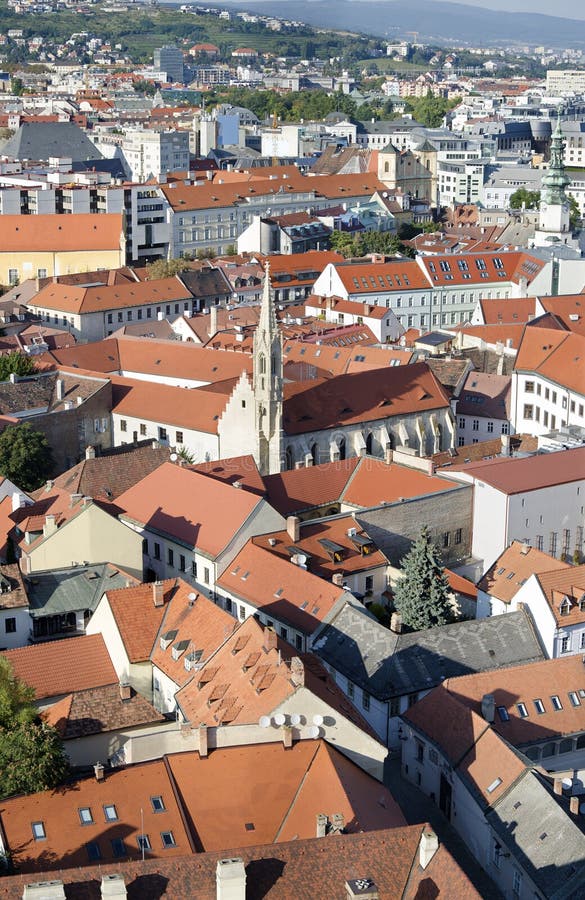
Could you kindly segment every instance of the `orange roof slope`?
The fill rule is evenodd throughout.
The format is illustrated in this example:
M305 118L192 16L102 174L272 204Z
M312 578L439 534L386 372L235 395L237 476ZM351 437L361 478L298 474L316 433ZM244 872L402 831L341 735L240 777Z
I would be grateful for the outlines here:
M154 588L152 584L141 584L136 586L107 591L107 599L129 659L131 663L143 662L149 659L157 635L170 602L176 593L180 593L187 606L189 593L194 589L181 579L168 579L163 582L163 604L155 607L154 598Z
M585 335L585 298L583 294L578 294L574 295L566 295L551 297L545 297L539 298L539 303L545 311L554 315L556 319L562 323L569 331Z
M585 674L581 655L574 655L525 665L480 673L444 680L442 687L460 703L472 709L480 716L482 699L485 694L493 694L496 708L493 729L512 745L519 747L534 742L540 742L547 738L579 733L585 730L585 703L580 697L579 692L585 689ZM521 717L517 703L524 703L526 715ZM569 692L573 692L579 702L575 705L570 699ZM551 699L554 695L558 699L560 708L554 707ZM536 711L535 700L540 700L542 712ZM500 714L499 709L506 710L507 717Z
M262 477L259 472L254 457L250 455L227 458L220 460L196 464L191 468L209 477L232 485L238 482L246 489L254 493L264 496L266 491Z
M397 464L388 464L381 460L371 457L361 458L357 467L341 496L342 502L358 507L366 508L410 498L451 490L451 485L445 479Z
M344 263L336 266L337 273L341 280L346 291L350 294L378 294L382 292L401 290L415 290L428 289L430 285L428 276L415 261L399 259L390 262L380 263L360 263L356 264Z
M478 481L484 482L509 495L536 490L585 479L585 447L578 448L536 455L524 458L516 458L502 457L461 466L458 471L470 474Z
M515 371L535 372L550 380L585 395L585 335L533 327L526 327L515 362Z
M518 591L531 575L571 568L568 563L563 562L535 548L518 541L513 541L484 575L478 584L478 588L505 603L510 603Z
M224 549L262 501L260 497L194 471L169 462L160 467L118 498L117 503L124 517L168 535L188 547L197 549L214 557Z
M314 507L336 503L339 499L349 479L359 463L358 456L348 459L279 473L263 477L269 501L283 516Z
M529 298L480 299L479 303L485 325L512 324L525 324L535 315L536 299L533 297Z
M387 789L322 741L307 741L296 742L291 749L285 750L280 743L218 749L202 760L196 753L174 754L167 759L179 791L196 829L201 850L217 850L238 844L243 846L284 841L295 835L299 838L314 836L317 813L324 813L330 816L340 811L344 816L347 828L353 831L364 831L404 825L404 817ZM270 777L277 771L278 778Z
M218 586L234 596L248 601L268 616L273 615L306 633L312 633L320 622L326 618L343 595L344 590L255 545L250 540L221 575L217 582Z
M540 573L536 577L545 596L557 624L560 627L583 623L585 619L585 609L581 609L581 602L585 600L585 565L570 566L562 570L555 569Z
M212 383L239 377L243 371L252 372L252 362L249 356L228 351L207 349L189 342L145 340L139 337L125 336L118 340L120 359L120 372L129 375L133 373L149 374Z
M2 654L11 663L15 675L35 689L36 700L115 683L118 679L101 633L48 642L6 651Z
M192 295L177 276L149 281L97 286L71 285L60 283L48 283L30 302L36 308L58 310L64 312L81 314L153 304L192 300ZM98 219L102 216L93 216Z
M123 220L121 214L106 214L40 215L4 215L0 217L0 246L3 252L24 252L33 250L37 252L90 252L104 250L120 250L123 236Z
M0 817L12 859L20 872L33 872L39 870L84 866L91 862L87 847L90 842L98 843L103 862L116 862L111 841L118 840L124 841L126 857L137 860L142 856L137 840L139 834L148 834L151 846L146 856L181 856L192 852L192 844L176 799L171 778L163 760L110 771L102 783L92 777L69 784L52 791L45 791L27 796L20 796L0 802ZM33 838L32 823L43 823L46 838L38 841ZM168 847L163 846L161 834L164 830L172 832L175 844ZM89 809L92 821L82 825L79 809ZM151 797L162 797L163 811L154 811ZM105 805L113 807L114 820L106 820Z
M185 387L150 382L143 380L112 376L112 413L174 427L212 434L217 434L219 420L228 401L227 395L216 391L206 391L204 387L192 389L187 396Z
M318 379L313 381L285 385L284 391L285 397L283 418L285 434L291 435L409 414L450 407L443 388L425 363L417 363L412 365L360 372L327 380Z

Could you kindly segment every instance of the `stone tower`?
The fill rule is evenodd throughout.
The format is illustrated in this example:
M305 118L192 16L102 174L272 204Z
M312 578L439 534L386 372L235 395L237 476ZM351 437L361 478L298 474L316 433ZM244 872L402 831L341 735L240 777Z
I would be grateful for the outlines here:
M255 426L257 451L255 456L261 475L274 474L281 470L283 446L282 425L283 403L283 363L282 340L275 312L270 279L270 266L267 261L266 266L259 322L254 336L253 355L253 387L255 410Z
M557 124L551 140L550 166L547 172L543 177L538 231L535 236L537 245L544 245L560 241L566 243L570 232L570 208L566 190L571 181L565 170L563 158L564 140L559 114Z

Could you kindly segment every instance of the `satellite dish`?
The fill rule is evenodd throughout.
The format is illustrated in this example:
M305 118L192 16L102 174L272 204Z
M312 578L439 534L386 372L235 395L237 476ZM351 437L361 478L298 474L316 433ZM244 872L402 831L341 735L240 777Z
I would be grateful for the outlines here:
M298 714L292 714L291 717L291 723L293 726L297 726L300 724L301 720L301 716Z
M315 725L316 726L311 726L310 731L310 737L315 738L319 737L319 727Z
M569 789L572 788L573 782L572 778L568 777L564 777L562 781L562 784L565 789Z
M260 717L259 722L259 726L263 728L266 728L270 726L271 722L270 723L270 718L264 715Z
M176 453L172 453L170 456L170 461L172 462L176 462L178 458L178 456Z
M313 721L314 725L319 726L323 725L323 716L317 714L313 716Z
M188 595L188 600L194 602L197 598L197 597L196 593L192 592L191 591Z
M285 724L286 720L286 715L282 714L283 713L279 713L274 716L274 721L277 726L282 726Z

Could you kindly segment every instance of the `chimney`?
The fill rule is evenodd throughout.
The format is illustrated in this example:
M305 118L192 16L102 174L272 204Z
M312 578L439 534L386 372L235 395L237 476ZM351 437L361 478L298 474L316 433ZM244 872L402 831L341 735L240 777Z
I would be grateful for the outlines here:
M509 435L501 435L501 456L511 456L511 444Z
M264 635L263 646L265 650L269 651L277 648L277 634L272 628L266 627L264 631Z
M286 527L288 535L293 543L299 542L300 536L300 519L295 516L288 516L286 522Z
M123 875L117 873L102 875L100 896L102 900L106 900L106 898L127 898L127 892Z
M152 586L152 590L153 600L154 606L158 608L164 606L164 586L162 581L155 581Z
M368 877L347 880L345 884L346 894L345 900L354 900L354 898L359 898L359 900L379 900L380 897L378 887L372 879Z
M130 683L126 682L120 682L119 687L120 699L123 701L127 701L131 699L132 695L132 691Z
M554 779L553 786L554 794L559 796L563 796L563 779L560 777L555 777Z
M300 657L296 656L290 660L290 679L295 687L304 686L305 682L305 672L304 665Z
M327 815L321 813L316 815L316 837L318 838L325 837L327 833L328 827L328 819Z
M486 694L482 696L481 707L481 712L484 719L492 725L495 720L495 698L493 694Z
M56 532L57 531L56 518L55 514L47 514L45 518L45 522L43 528L43 536L47 537Z
M210 317L209 328L208 333L210 337L214 336L218 330L218 310L217 306L211 306L210 311Z
M419 861L421 868L425 869L431 861L439 847L439 843L437 835L430 826L426 826L423 831L419 846Z
M200 758L206 758L208 754L208 733L206 724L201 724L198 731L199 735L199 752Z
M393 462L393 450L389 447L387 447L385 451L385 462L388 466L389 465Z
M85 454L85 459L87 460L91 459L95 459L96 455L94 446L89 445L91 446L86 447Z
M283 745L284 749L291 749L293 745L293 737L292 728L289 726L284 726L282 729L282 737Z
M241 858L226 858L218 861L216 869L216 900L245 900L246 896L246 875L244 863Z
M63 882L59 880L46 881L26 884L22 893L23 900L65 900L66 897Z
M390 630L395 633L400 634L402 631L402 621L401 614L397 612L393 612L391 616L390 626Z
M575 816L579 816L580 813L581 797L576 795L575 796L571 796L570 801L570 813Z
M64 391L64 382L62 378L57 378L56 383L56 392L57 400L62 401L64 398L65 389Z
M332 817L331 824L331 833L342 833L345 826L345 820L343 814L339 813L334 813Z
M26 497L20 492L17 491L12 493L12 513L26 505Z
M70 507L73 508L77 502L78 502L83 499L83 494L79 493L72 493L70 496Z
M94 766L95 779L99 782L103 781L105 777L103 764L99 760Z
M344 576L343 573L334 573L332 577L332 582L335 586L339 587L343 587L344 580Z

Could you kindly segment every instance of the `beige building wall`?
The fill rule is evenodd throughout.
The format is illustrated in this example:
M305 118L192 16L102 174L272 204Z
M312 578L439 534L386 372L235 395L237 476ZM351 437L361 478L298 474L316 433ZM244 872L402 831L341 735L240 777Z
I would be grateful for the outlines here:
M21 568L26 573L62 568L88 563L110 562L141 581L143 577L142 542L140 535L105 512L90 500L85 507L76 515L42 540L42 541L28 552L26 544L22 544L23 556Z
M7 285L15 282L14 277L16 271L19 283L30 278L44 277L122 267L125 263L125 253L122 243L119 248L107 250L65 251L37 251L32 248L26 251L18 252L3 252L0 248L0 283Z
M152 665L150 660L140 663L130 663L127 652L121 637L106 594L104 594L86 628L86 634L101 634L106 645L113 666L120 681L130 683L135 690L144 696L150 701L152 700Z

